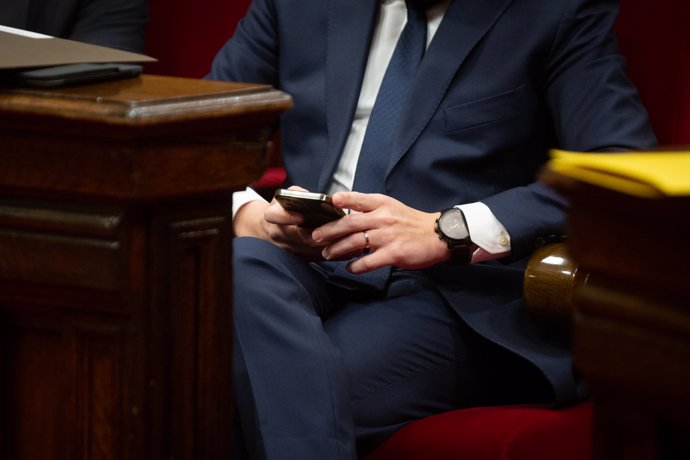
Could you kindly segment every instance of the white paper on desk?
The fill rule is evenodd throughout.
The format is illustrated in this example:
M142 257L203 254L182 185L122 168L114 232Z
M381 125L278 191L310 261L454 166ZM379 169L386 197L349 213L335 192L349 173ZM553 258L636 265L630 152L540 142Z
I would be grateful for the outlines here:
M0 69L17 69L83 63L129 63L150 62L157 61L154 58L141 54L44 35L0 25Z

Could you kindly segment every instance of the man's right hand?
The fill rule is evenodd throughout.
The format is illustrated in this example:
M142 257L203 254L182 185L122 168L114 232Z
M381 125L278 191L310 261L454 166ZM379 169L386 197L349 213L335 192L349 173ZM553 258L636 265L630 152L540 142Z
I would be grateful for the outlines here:
M260 200L251 201L240 208L233 219L233 227L235 236L255 237L269 241L278 246L292 252L300 255L309 260L322 260L323 244L318 244L314 242L311 236L313 229L298 226L302 221L302 216L298 213L293 213L285 210L274 198L270 203Z

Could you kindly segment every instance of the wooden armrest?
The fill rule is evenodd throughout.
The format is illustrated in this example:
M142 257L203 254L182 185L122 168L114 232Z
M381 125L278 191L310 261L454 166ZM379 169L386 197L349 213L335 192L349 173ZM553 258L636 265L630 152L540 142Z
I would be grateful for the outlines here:
M524 290L525 306L532 316L539 321L554 327L569 329L574 305L573 301L575 289L587 282L587 274L579 270L577 265L569 255L565 243L554 243L539 248L531 257L525 272L524 281Z

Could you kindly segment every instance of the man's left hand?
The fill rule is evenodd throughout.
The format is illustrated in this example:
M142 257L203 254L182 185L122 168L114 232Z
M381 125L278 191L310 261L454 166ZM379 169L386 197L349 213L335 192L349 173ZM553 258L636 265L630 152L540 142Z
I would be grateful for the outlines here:
M312 236L315 242L325 244L322 254L326 260L346 259L355 255L366 254L351 263L349 268L352 273L365 273L388 265L408 269L421 269L449 259L449 252L446 244L440 240L435 231L435 221L440 213L427 213L412 208L388 196L380 194L367 194L356 192L338 192L333 195L333 204L344 209L350 209L351 213L337 220L315 229Z

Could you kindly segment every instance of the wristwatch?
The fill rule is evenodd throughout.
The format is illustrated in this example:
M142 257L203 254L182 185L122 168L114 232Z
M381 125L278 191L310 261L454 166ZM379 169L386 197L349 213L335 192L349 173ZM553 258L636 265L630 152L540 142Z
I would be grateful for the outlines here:
M471 240L467 222L463 212L458 208L452 208L444 210L436 221L436 226L435 230L441 240L445 241L450 251L451 257L450 261L455 264L467 264L471 261L473 244Z

